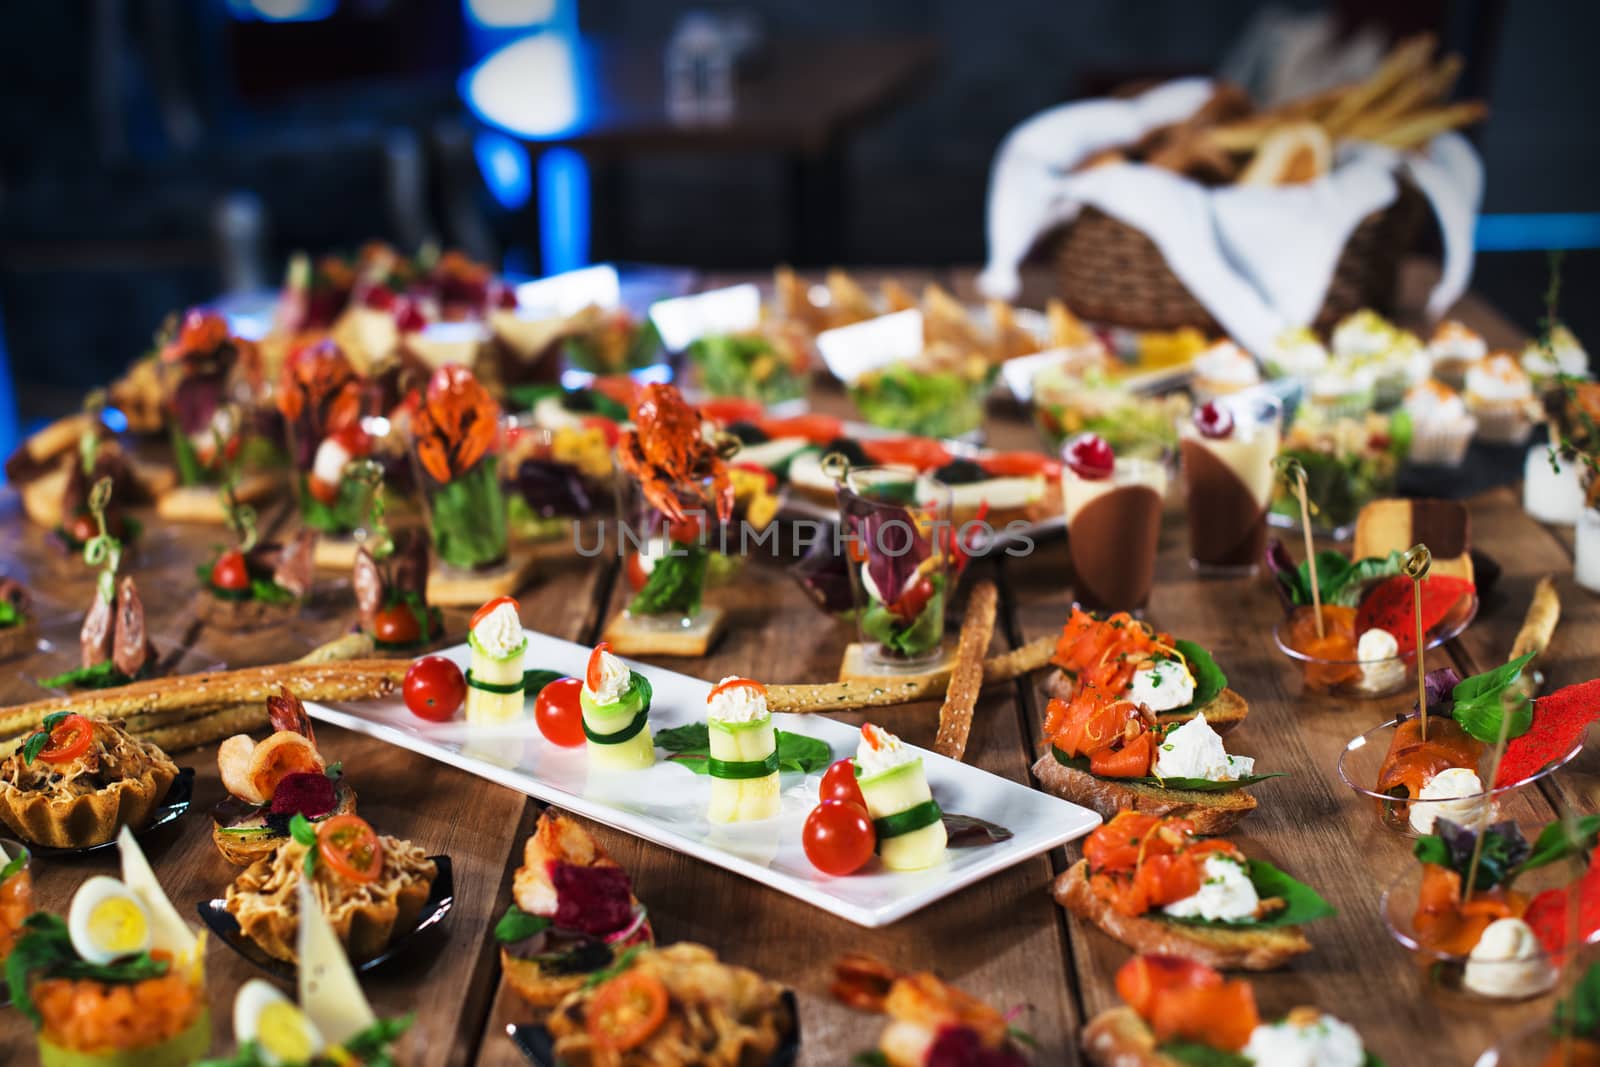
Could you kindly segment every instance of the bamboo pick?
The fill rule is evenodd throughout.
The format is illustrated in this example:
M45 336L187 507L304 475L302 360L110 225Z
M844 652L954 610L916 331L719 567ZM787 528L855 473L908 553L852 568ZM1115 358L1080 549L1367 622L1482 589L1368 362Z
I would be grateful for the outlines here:
M1417 544L1405 553L1403 570L1412 581L1416 635L1415 650L1420 719L1420 732L1423 742L1428 739L1428 715L1425 680L1425 637L1422 624L1422 605L1420 587L1431 566L1431 553L1425 544Z
M1520 691L1513 689L1502 695L1502 721L1488 780L1486 784L1486 800L1478 820L1477 832L1462 900L1469 901L1473 894L1479 862L1481 858L1488 826L1494 815L1494 787L1509 740L1509 729L1513 712L1520 706L1518 702L1527 698Z
M1310 507L1308 495L1307 474L1304 466L1294 461L1289 471L1295 482L1295 491L1299 501L1308 570L1310 575L1316 633L1319 640L1325 637L1324 623L1321 610L1320 587L1310 515Z

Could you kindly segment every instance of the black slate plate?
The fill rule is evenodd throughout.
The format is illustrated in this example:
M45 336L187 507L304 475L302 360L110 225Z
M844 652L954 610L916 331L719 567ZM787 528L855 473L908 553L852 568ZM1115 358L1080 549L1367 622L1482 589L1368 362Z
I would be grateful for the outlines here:
M552 1037L544 1026L511 1024L506 1027L507 1036L534 1067L562 1067L554 1055ZM797 1061L801 1042L797 1000L791 991L785 990L782 997L794 1022L793 1028L784 1042L767 1062L767 1067L792 1067Z
M437 873L417 924L412 929L394 937L384 953L365 961L351 963L358 974L373 970L406 951L424 932L442 922L451 910L454 904L452 863L448 856L427 857L437 866ZM196 904L199 916L209 929L223 942L252 964L280 979L290 982L297 980L298 969L295 964L270 956L254 943L244 937L236 920L226 909L224 899L218 898Z
M194 768L180 768L161 803L155 810L153 820L135 832L135 836L142 838L153 831L176 821L187 813L191 805L195 772ZM55 859L81 856L116 847L117 840L114 835L110 840L93 846L68 849L25 843L32 856Z

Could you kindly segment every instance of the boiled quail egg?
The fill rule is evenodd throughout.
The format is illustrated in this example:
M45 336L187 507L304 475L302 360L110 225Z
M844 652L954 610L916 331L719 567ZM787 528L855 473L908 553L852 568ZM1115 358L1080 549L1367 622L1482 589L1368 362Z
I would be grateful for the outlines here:
M326 1048L326 1043L317 1029L296 1004L271 984L261 979L250 979L239 989L234 1006L234 1032L238 1043L254 1042L266 1062L272 1065L309 1063Z
M74 896L68 914L69 935L73 947L84 960L96 964L106 964L123 957L147 951L151 943L151 925L148 913L137 894L120 881L108 876L95 876L85 881Z

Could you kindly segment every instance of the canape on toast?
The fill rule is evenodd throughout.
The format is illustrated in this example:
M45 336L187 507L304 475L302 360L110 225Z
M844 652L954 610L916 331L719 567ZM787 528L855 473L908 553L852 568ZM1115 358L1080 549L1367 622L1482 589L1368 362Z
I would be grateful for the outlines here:
M840 959L830 991L835 998L852 1008L883 1014L889 1019L874 1049L860 1055L851 1062L879 1067L1026 1067L1027 1061L1017 1045L1017 1035L1003 1012L926 972L903 974L874 957L852 954Z
M1203 712L1180 724L1162 724L1149 708L1129 696L1111 696L1093 684L1083 684L1070 702L1055 698L1049 701L1044 731L1049 750L1034 764L1033 774L1045 790L1091 809L1108 818L1123 810L1185 818L1200 834L1225 834L1257 805L1244 787L1276 774L1254 774L1254 759L1229 755Z
M1284 1064L1356 1064L1365 1067L1382 1067L1353 1028L1316 1008L1294 1008L1282 1021L1262 1022L1250 984L1242 980L1228 980L1207 965L1177 956L1147 955L1130 959L1116 974L1117 991L1127 1004L1098 1014L1082 1030L1082 1046L1088 1062L1099 1067L1183 1067L1187 1065L1221 1063L1275 1067Z
M504 973L512 988L530 1004L547 1009L585 987L593 976L612 967L631 947L654 945L654 934L645 910L632 893L629 876L576 820L549 810L543 814L525 846L523 863L513 875L513 902L495 928Z
M1084 858L1056 878L1052 893L1059 904L1136 951L1183 956L1220 969L1271 970L1312 949L1299 924L1334 913L1315 891L1264 861L1248 859L1238 847L1221 839L1198 839L1189 821L1124 811L1091 833L1083 844Z
M410 528L396 532L392 537L380 536L358 548L352 574L352 583L359 611L361 627L382 651L401 651L416 648L436 640L443 633L443 620L439 609L428 604L427 588L431 557L429 540L421 530Z
M315 824L333 816L356 812L356 797L337 767L330 771L316 746L311 721L301 701L285 687L281 694L267 698L268 715L274 732L259 743L243 733L224 740L217 751L222 783L230 795L215 808L212 837L224 859L243 868L268 857L289 837L289 822L298 813Z
M90 411L62 418L30 436L5 463L6 478L18 491L24 512L32 522L52 531L67 551L77 552L99 531L88 505L89 490L102 478L110 478L114 487L107 505L107 522L112 533L125 543L133 541L138 525L125 514L127 508L150 503L176 480L169 470L139 462L123 449L96 412Z
M37 623L33 616L31 599L25 587L14 578L0 578L0 660L10 659L27 653L34 648L37 640Z

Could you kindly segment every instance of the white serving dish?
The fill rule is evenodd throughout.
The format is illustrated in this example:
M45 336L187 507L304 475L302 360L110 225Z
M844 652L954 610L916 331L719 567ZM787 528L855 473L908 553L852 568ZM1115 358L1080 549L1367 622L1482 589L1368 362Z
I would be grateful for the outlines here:
M1096 813L1023 785L927 751L922 756L934 797L947 812L973 816L1003 826L1014 834L1008 841L950 850L943 864L923 872L889 873L875 859L859 873L836 879L814 869L805 856L800 838L804 820L815 804L819 774L784 773L781 815L765 822L713 827L706 818L710 779L664 759L646 771L590 774L584 748L561 749L544 740L532 717L531 700L526 721L502 727L469 726L464 722L433 724L412 715L399 699L333 706L307 704L311 717L373 736L749 878L865 927L881 927L1026 859L1086 835L1102 821ZM654 731L702 720L711 683L635 662L629 665L647 675L654 692L650 720ZM582 676L591 650L586 647L531 631L524 666ZM778 714L777 728L826 740L836 759L855 754L859 729L819 715ZM441 653L465 668L470 654L464 644Z

